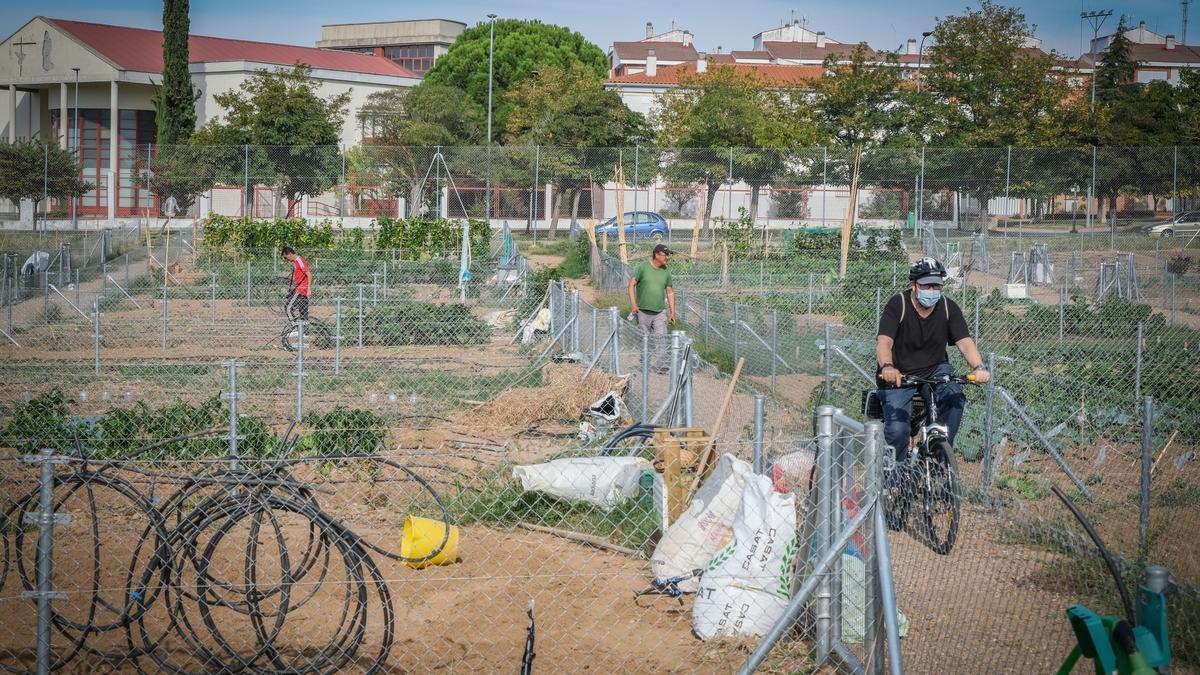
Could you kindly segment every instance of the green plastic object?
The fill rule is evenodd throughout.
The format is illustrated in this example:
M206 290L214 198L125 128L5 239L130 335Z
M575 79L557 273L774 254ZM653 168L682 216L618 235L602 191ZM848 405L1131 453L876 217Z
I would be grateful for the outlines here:
M1165 645L1165 603L1161 594L1152 592L1143 587L1138 591L1145 591L1146 599L1139 592L1139 610L1153 611L1162 608L1162 626L1164 641L1160 643L1153 629L1143 626L1137 626L1129 630L1122 628L1123 619L1113 616L1099 616L1085 606L1077 605L1068 608L1067 615L1076 638L1076 645L1058 671L1059 675L1069 675L1080 658L1085 657L1093 661L1094 671L1099 675L1118 673L1122 675L1154 675L1157 667L1168 665L1170 661L1169 654L1161 645ZM1126 648L1121 645L1124 640L1127 645L1136 644L1136 650Z
M907 213L907 226L915 232L916 230L916 221L915 214L912 210Z
M1145 628L1153 639L1158 653L1158 659L1152 658L1147 650L1143 650L1151 667L1161 667L1169 664L1171 660L1171 653L1168 633L1167 610L1166 598L1164 593L1152 590L1145 585L1140 585L1138 589L1137 602L1137 608L1139 628ZM1139 636L1139 647L1142 642Z

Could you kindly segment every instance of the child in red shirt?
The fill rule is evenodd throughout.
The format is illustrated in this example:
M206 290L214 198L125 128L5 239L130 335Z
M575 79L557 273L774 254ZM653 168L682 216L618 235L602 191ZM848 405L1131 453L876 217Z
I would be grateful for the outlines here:
M287 315L293 320L308 320L308 309L310 290L310 276L307 261L301 256L296 253L292 247L285 245L280 248L282 258L291 261L293 265L292 283L287 302Z

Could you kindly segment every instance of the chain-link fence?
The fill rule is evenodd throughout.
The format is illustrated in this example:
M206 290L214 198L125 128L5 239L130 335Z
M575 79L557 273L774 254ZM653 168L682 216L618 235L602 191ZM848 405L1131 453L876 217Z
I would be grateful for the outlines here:
M81 170L92 190L70 200L54 188L58 174L76 170L57 159L71 154L43 145L47 157L30 172L43 172L44 196L36 214L21 215L19 205L0 206L0 214L44 222L90 219L228 216L262 218L380 218L426 213L527 223L531 231L559 229L560 224L615 217L619 200L626 212L651 211L662 217L663 236L700 227L707 235L716 221L737 221L744 208L753 228L765 231L839 226L854 203L855 221L869 227L932 227L1020 234L1028 230L1081 230L1089 236L1111 235L1200 208L1195 196L1200 185L1200 148L1188 146L1121 148L930 148L865 150L857 161L854 150L837 147L784 150L765 148L575 148L531 146L475 147L412 147L367 145L346 149L330 146L131 146L122 149L117 168L98 164L97 153L83 153ZM1194 217L1171 234L1195 234Z
M940 652L947 659L964 637L1003 642L1008 616L1035 617L1047 624L1061 615L1063 587L1085 602L1117 610L1115 590L1091 544L1077 534L1079 526L1050 492L1059 485L1078 502L1111 548L1123 555L1126 578L1140 579L1139 561L1168 565L1183 589L1172 609L1179 656L1195 654L1196 591L1200 573L1184 543L1196 523L1197 449L1200 445L1197 332L1187 310L1197 299L1189 284L1176 281L1174 297L1149 284L1167 269L1168 278L1194 281L1175 261L1187 257L1188 249L1100 253L1095 276L1086 276L1077 251L1058 252L1033 244L1027 268L999 278L965 249L946 293L960 305L996 379L986 387L968 387L968 407L955 445L970 501L962 509L960 542L944 560L919 542L895 541L898 595L939 619L940 627L907 644L914 664ZM856 413L863 411L864 391L875 388L875 329L884 306L907 282L908 255L901 249L867 251L864 243L844 278L837 275L836 261L783 252L730 261L721 247L671 265L680 322L716 363L745 358L747 371L768 379L776 393L812 410L825 402ZM603 252L592 261L595 284L616 294L625 292L632 268ZM971 670L1004 670L1010 654L982 659ZM949 576L943 579L931 567L945 567ZM966 370L956 352L951 362ZM1041 653L1050 665L1053 649ZM1067 631L1065 620L1052 630ZM980 588L980 578L996 581Z

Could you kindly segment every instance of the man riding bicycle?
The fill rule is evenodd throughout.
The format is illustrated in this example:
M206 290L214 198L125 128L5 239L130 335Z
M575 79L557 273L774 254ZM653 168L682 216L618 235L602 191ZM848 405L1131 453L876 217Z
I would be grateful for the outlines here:
M286 310L288 318L292 320L308 320L308 310L310 290L310 278L308 265L306 260L295 252L292 247L285 245L280 248L281 256L293 264L293 271L290 290L286 303Z
M885 440L893 449L897 463L907 461L911 428L912 403L917 388L901 386L903 377L934 378L954 375L945 347L954 344L974 371L974 382L986 383L990 377L960 309L952 300L941 295L947 272L942 263L926 256L913 264L909 272L910 288L890 298L880 317L876 344L878 395L882 408ZM948 426L948 439L952 446L960 423L966 400L959 383L948 383L936 389L939 420Z

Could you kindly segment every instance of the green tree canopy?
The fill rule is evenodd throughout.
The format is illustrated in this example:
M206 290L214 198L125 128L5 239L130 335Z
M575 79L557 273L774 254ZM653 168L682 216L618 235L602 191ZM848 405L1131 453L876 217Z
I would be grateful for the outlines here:
M503 19L494 21L495 35L493 77L493 133L496 138L505 128L515 103L506 98L507 92L538 72L554 67L565 68L578 63L601 77L607 72L607 60L603 51L580 34L564 27L528 20ZM483 22L465 30L426 74L425 83L454 86L467 92L472 99L486 110L488 99L488 78L490 23Z
M772 87L754 72L716 64L703 73L684 79L676 89L660 97L652 116L660 144L672 148L664 163L663 172L671 183L701 185L706 189L704 229L709 227L714 195L733 170L751 185L751 218L756 218L758 191L787 167L780 155L784 149L812 141L811 128L795 115L792 100L788 93Z
M81 167L73 154L54 143L46 145L30 139L9 144L0 144L0 196L16 204L23 200L32 200L36 210L38 202L47 197L65 198L77 196L93 189L93 185L81 179Z
M1111 105L1124 95L1130 93L1131 89L1136 89L1135 76L1138 63L1131 57L1131 42L1125 33L1128 29L1125 16L1121 16L1115 32L1100 59L1095 72L1095 88L1097 102L1106 105Z
M582 147L612 147L642 143L649 140L651 131L645 118L627 107L617 92L605 89L603 76L597 74L593 68L574 62L564 66L551 66L540 70L538 76L519 83L505 95L512 108L506 123L506 142L511 143Z
M811 114L818 134L823 141L848 146L878 147L917 146L922 144L920 117L916 114L913 95L903 87L895 54L884 54L881 62L870 62L865 46L860 45L854 49L847 63L840 54L831 54L825 59L824 67L827 74L814 82L812 96L807 102L807 110Z
M289 70L258 70L237 89L217 94L214 99L225 112L202 126L192 138L193 144L218 148L217 152L204 155L214 162L218 178L241 184L243 179L238 170L244 168L243 147L249 145L249 177L252 183L274 185L292 204L302 195L317 195L332 187L340 176L341 156L338 146L346 107L350 98L349 92L327 97L320 93L306 66L297 64Z

